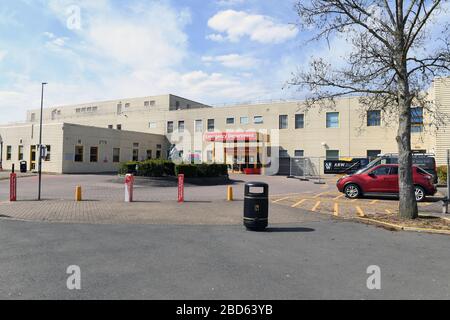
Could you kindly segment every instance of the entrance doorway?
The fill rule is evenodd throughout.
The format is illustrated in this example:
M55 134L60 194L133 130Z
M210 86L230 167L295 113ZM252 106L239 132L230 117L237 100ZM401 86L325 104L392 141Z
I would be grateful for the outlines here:
M36 145L32 145L30 148L30 171L32 171L36 170L36 147L37 149Z

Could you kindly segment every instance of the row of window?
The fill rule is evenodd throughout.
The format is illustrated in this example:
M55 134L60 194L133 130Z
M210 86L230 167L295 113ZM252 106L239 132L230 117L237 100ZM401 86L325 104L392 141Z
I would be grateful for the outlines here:
M99 148L96 146L91 146L89 149L89 162L94 163L99 162ZM74 161L77 162L84 162L84 146L75 146L75 150ZM139 161L139 143L133 143L132 161ZM119 163L121 160L121 148L113 148L113 163ZM162 155L162 150L161 152L162 145L157 145L156 155L156 159L160 159ZM153 150L149 149L150 150L146 150L146 159L153 159Z
M423 108L412 108L411 112L412 114L412 132L421 132L423 129ZM381 126L381 110L372 110L367 112L367 127ZM340 116L339 112L326 112L326 128L339 128L340 122ZM305 127L305 118L304 114L295 114L295 129L301 129ZM279 129L288 129L289 125L289 115L279 115ZM195 132L203 132L203 120L195 120ZM209 133L215 130L215 119L208 119L208 125L207 129ZM253 124L263 124L264 121L262 116L253 116ZM167 133L173 133L174 129L174 122L170 120L167 124ZM178 121L178 130L180 133L184 132L185 125L185 121ZM235 125L235 117L228 117L226 120L226 125ZM240 117L240 124L245 125L249 124L249 117ZM156 127L156 123L151 121L149 125L152 129Z
M7 145L6 148L6 159L7 161L11 161L12 159L13 150L11 145ZM17 160L20 161L24 160L24 146L20 145L18 147L18 156ZM47 151L46 157L45 157L44 161L51 161L51 147L50 145L46 145ZM33 156L33 149L32 151L31 160L34 161L36 160L36 155L34 154Z
M326 159L329 160L339 160L340 156L340 151L338 150L326 150ZM371 159L377 157L381 154L381 150L367 150L366 156ZM288 158L290 157L287 150L280 150L279 153L279 157L282 158ZM294 157L303 157L306 155L305 154L304 150L295 150L294 153Z
M96 112L98 111L98 107L96 106L92 107L90 107L76 108L76 113L91 113Z

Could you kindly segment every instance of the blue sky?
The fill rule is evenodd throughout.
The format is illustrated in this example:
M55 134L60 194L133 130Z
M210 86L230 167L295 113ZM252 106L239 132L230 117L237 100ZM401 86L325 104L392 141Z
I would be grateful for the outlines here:
M309 35L300 32L295 25L297 18L294 8L294 0L48 0L2 0L0 8L0 123L25 120L25 110L38 107L40 102L40 82L49 82L46 91L46 107L103 100L171 93L213 105L261 100L302 98L302 94L292 89L282 89L296 69L305 67L311 57L321 56L334 65L338 65L351 47L344 39L333 39L332 44L315 44L306 46L304 41Z
M296 17L293 7L293 1L259 0L135 0L129 1L105 0L3 0L0 11L0 123L24 120L25 110L39 106L40 93L39 84L44 81L49 83L46 92L46 106L60 105L100 100L171 93L212 104L230 103L254 100L294 98L295 93L281 89L303 55L300 49L299 32L294 24Z

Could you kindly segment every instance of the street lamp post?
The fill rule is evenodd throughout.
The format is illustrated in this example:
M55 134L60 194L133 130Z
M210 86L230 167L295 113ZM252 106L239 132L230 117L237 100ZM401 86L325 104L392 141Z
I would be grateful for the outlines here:
M38 194L38 201L42 200L41 199L41 192L42 172L42 135L43 115L44 94L44 86L48 84L46 83L42 83L41 98L40 120L40 125L39 142L39 146L38 153L39 151L38 160L38 171L39 175Z

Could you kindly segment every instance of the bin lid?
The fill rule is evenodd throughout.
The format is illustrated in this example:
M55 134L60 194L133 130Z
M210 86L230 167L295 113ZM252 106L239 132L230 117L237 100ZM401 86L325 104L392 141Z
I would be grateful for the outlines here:
M263 182L249 182L245 184L246 186L253 187L268 187L268 184Z

